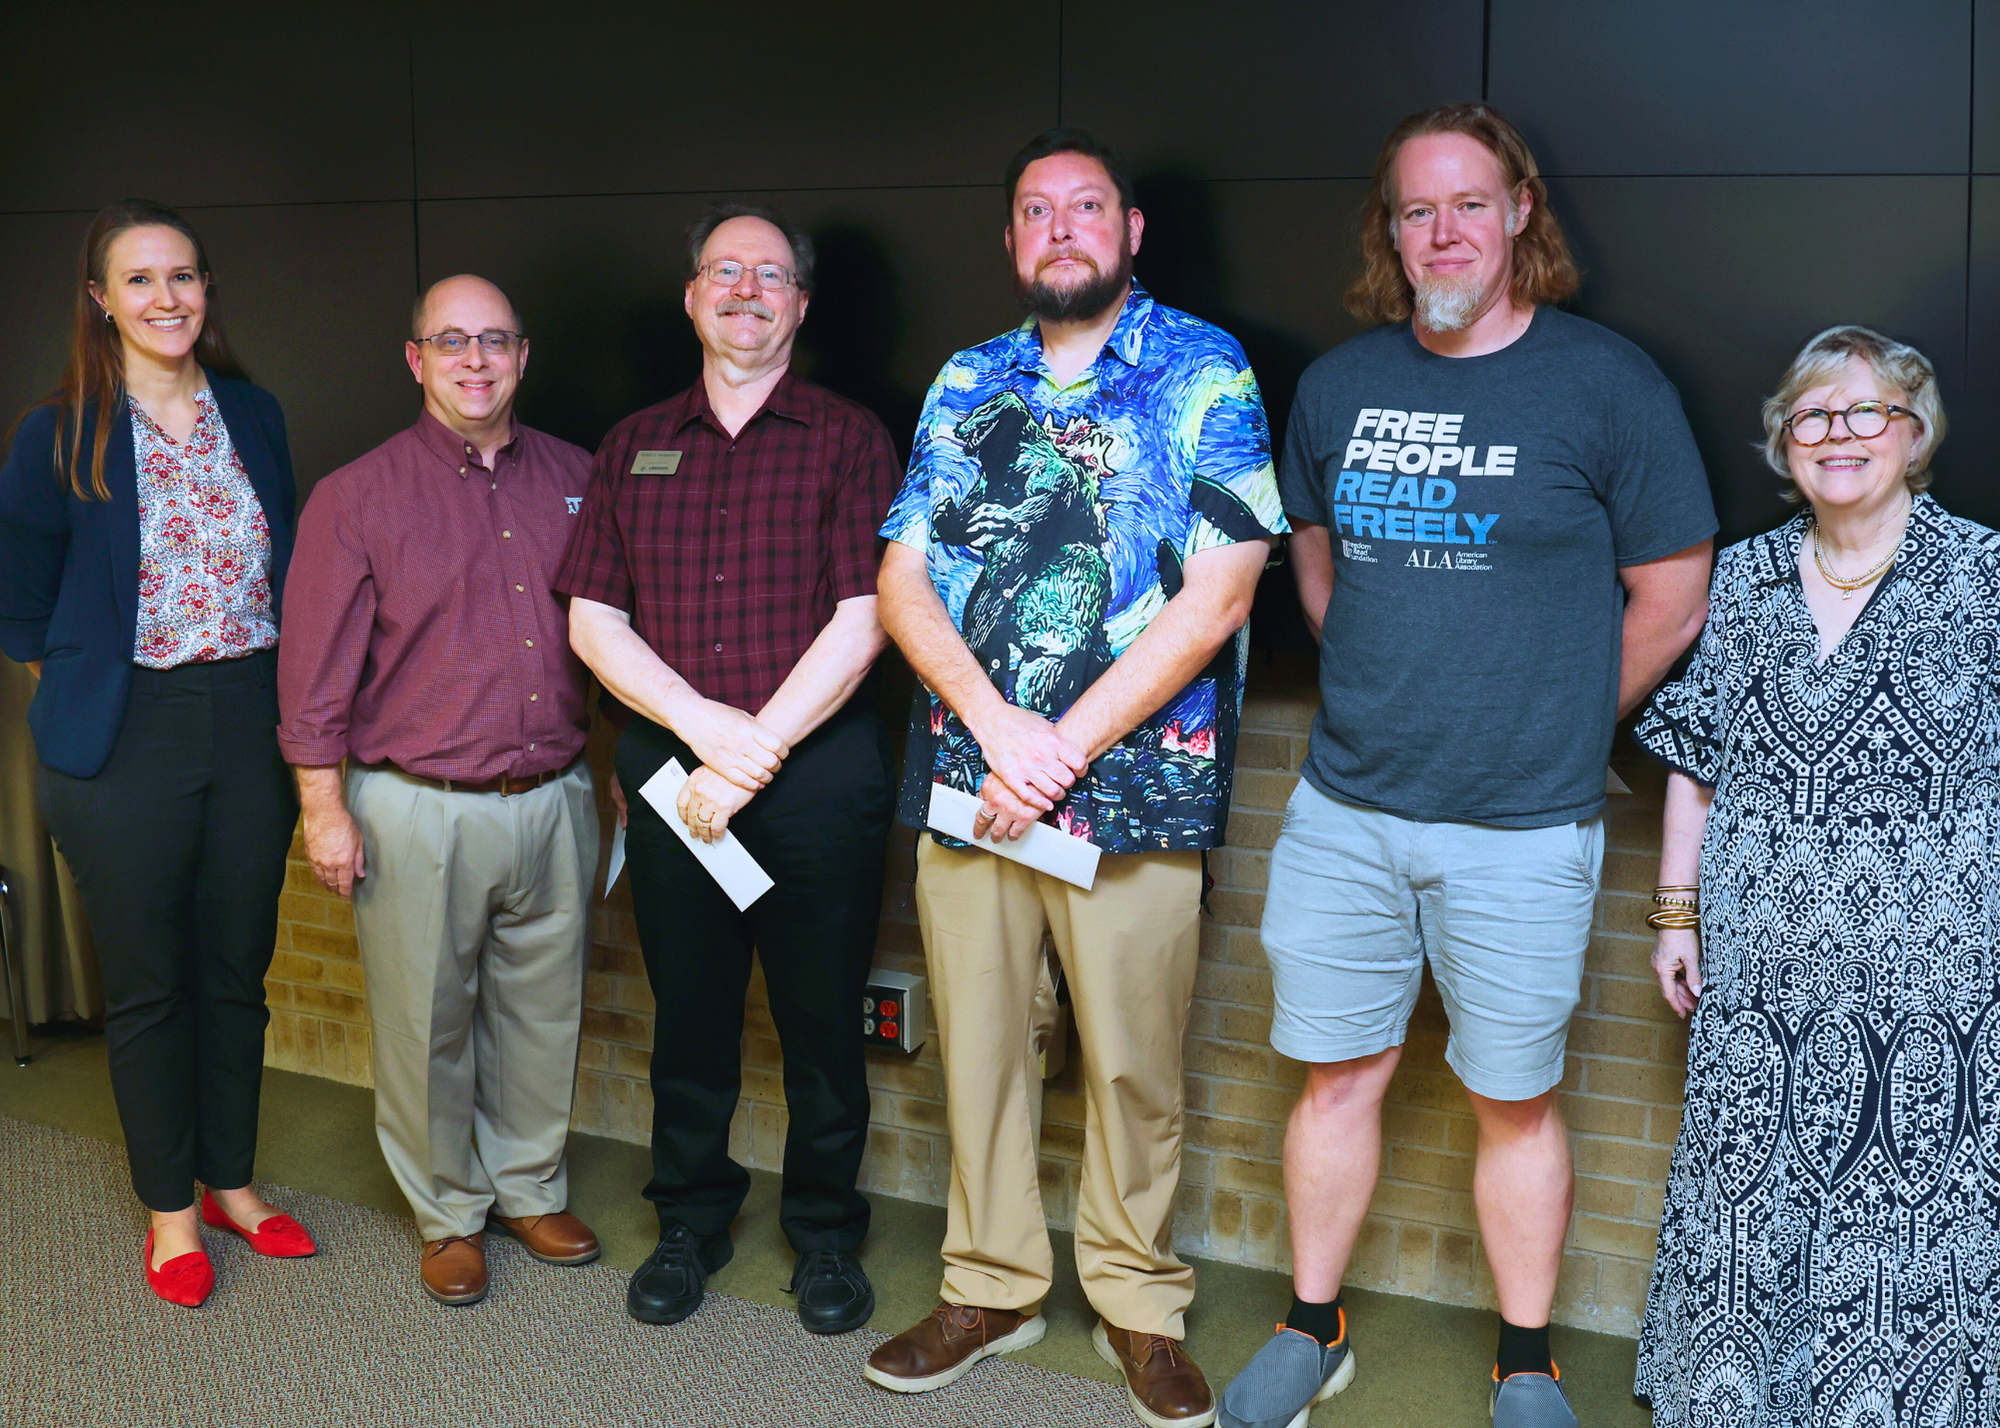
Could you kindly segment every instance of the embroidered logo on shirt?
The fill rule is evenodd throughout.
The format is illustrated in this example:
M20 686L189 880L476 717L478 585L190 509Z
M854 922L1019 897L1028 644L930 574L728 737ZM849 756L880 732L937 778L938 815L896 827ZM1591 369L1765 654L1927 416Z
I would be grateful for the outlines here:
M582 496L565 496L565 500L569 514L576 516L580 511Z

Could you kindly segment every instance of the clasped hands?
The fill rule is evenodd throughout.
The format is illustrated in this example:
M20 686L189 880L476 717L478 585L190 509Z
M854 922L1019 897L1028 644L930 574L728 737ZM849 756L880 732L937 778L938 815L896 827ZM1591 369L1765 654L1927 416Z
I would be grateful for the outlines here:
M678 718L674 729L702 763L692 772L677 797L676 810L693 837L712 844L724 837L730 820L770 783L792 749L782 736L747 713L713 700L701 700Z
M1090 763L1089 754L1067 739L1058 725L1033 712L1002 704L973 730L989 770L979 792L981 807L972 827L976 839L1017 840L1056 805Z

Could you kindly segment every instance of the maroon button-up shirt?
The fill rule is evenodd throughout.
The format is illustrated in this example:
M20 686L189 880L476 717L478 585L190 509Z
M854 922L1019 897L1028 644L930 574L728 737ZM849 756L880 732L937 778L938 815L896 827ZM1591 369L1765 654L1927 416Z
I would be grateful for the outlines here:
M557 591L627 611L644 642L701 695L755 714L770 699L844 599L873 595L881 547L875 533L899 484L900 473L886 428L869 410L788 373L733 440L711 410L703 384L625 420L607 435L597 454L583 511L554 583Z
M582 749L588 728L587 673L568 647L566 611L549 587L589 481L589 455L580 448L518 424L490 470L468 444L426 411L415 426L319 482L304 508L288 577L279 652L280 746L290 764L390 763L420 776L467 781L529 776L565 767Z

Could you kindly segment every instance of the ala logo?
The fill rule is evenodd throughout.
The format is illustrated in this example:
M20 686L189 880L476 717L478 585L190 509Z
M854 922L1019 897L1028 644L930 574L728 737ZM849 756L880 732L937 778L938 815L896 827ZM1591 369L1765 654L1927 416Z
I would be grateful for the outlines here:
M1343 538L1341 542L1342 555L1349 560L1364 563L1377 563L1377 558L1373 555L1369 544L1350 540Z
M566 496L565 499L569 515L577 515L580 511L581 502L583 498L579 496Z

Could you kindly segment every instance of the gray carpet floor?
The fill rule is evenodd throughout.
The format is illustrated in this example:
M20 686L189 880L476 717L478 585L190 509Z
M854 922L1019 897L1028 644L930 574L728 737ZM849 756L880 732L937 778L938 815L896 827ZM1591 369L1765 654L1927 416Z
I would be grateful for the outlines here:
M861 1360L886 1335L874 1329L832 1339L810 1335L784 1310L713 1293L695 1317L667 1330L638 1325L624 1313L625 1274L603 1265L556 1269L533 1260L508 1240L489 1242L493 1289L476 1312L443 1308L412 1291L413 1229L377 1211L274 1186L268 1196L310 1226L323 1251L311 1260L264 1260L231 1235L207 1236L218 1287L202 1309L170 1307L149 1294L138 1271L139 1218L131 1203L122 1153L103 1142L0 1117L0 1182L18 1188L0 1274L0 1421L23 1428L186 1424L218 1428L427 1428L431 1425L632 1425L641 1428L794 1428L862 1424L896 1428L1002 1425L1090 1428L1131 1422L1121 1394L1110 1386L999 1358L949 1389L919 1398L884 1393L860 1377Z
M305 1391L281 1369L301 1344L315 1345L320 1302L294 1292L287 1267L210 1234L224 1288L199 1312L164 1305L146 1293L136 1259L145 1224L124 1173L121 1133L110 1094L102 1036L36 1036L34 1064L19 1071L0 1060L0 1116L90 1138L74 1152L93 1168L87 1184L71 1179L68 1166L7 1172L10 1206L0 1252L0 1428L47 1424L426 1423L391 1412L367 1420L338 1416L339 1401L374 1375L439 1374L449 1396L481 1410L444 1419L459 1428L568 1424L946 1423L974 1428L1015 1422L1137 1424L1087 1339L1093 1316L1076 1280L1068 1234L1054 1234L1056 1270L1047 1338L1004 1363L1047 1371L1050 1410L1027 1417L969 1417L952 1398L928 1397L932 1418L888 1418L904 1401L871 1389L848 1367L823 1417L770 1418L727 1402L730 1358L700 1365L717 1376L671 1380L655 1372L629 1415L562 1406L562 1399L477 1400L452 1363L510 1362L560 1320L542 1303L512 1338L460 1320L503 1308L526 1285L557 1287L572 1271L538 1265L504 1243L494 1251L500 1282L490 1302L469 1311L432 1310L416 1286L416 1233L374 1140L371 1093L320 1078L267 1070L258 1156L259 1178L322 1197L325 1208L288 1190L272 1193L310 1216L372 1210L391 1235L359 1291L437 1328L408 1357L377 1356L310 1383L321 1404L274 1402L275 1389L230 1371L243 1401L210 1398L194 1409L148 1396L155 1335L183 1336L182 1318L230 1315L229 1286L261 1287L253 1315L228 1336L229 1351L292 1393ZM1485 1427L1495 1317L1488 1312L1357 1290L1348 1294L1360 1371L1352 1388L1313 1411L1313 1428ZM622 1314L622 1281L651 1248L658 1228L638 1190L651 1170L646 1147L576 1134L570 1138L571 1206L597 1229L606 1251L594 1273L614 1278L610 1299L577 1322L575 1351L585 1361L636 1334L641 1352L677 1331L633 1326ZM875 1196L873 1229L862 1255L879 1297L874 1322L838 1345L854 1364L881 1338L914 1322L936 1302L942 1208ZM1290 1297L1284 1277L1249 1266L1200 1261L1187 1346L1219 1387L1263 1344ZM759 1311L773 1334L802 1340L785 1290L792 1259L778 1224L777 1177L753 1170L751 1195L733 1231L737 1257L711 1281L711 1291ZM1633 1341L1559 1326L1554 1346L1580 1420L1591 1428L1644 1428L1651 1417L1631 1396ZM756 1381L757 1403L796 1403L796 1378ZM105 1417L99 1404L115 1391L126 1405L156 1405L127 1417ZM986 1364L948 1394L969 1389L998 1364ZM328 1302L329 1323L353 1310ZM101 1334L92 1317L116 1322Z

